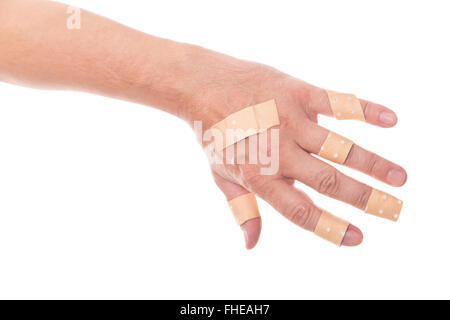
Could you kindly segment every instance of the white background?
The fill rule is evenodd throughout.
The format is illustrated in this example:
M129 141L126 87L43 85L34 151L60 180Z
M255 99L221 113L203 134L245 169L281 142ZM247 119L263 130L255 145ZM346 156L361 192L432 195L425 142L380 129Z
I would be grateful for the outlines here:
M316 85L357 95L389 106L397 112L400 120L395 129L382 129L359 123L321 119L322 124L401 164L408 170L409 182L402 188L389 187L361 174L342 169L365 182L394 194L405 202L401 218L397 224L367 215L348 205L329 199L299 184L319 205L347 219L361 228L365 236L363 244L356 248L338 248L291 224L261 200L263 231L257 249L245 251L242 232L236 226L223 196L213 183L205 157L188 126L172 116L151 108L82 93L42 91L0 84L0 298L290 298L449 298L449 171L449 38L450 23L448 1L146 1L72 0L71 4L85 8L145 32L181 41L194 43L235 56L271 65Z

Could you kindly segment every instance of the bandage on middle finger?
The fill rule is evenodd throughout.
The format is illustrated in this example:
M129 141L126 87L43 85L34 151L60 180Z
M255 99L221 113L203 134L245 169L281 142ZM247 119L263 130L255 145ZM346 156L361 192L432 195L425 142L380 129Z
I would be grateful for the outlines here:
M344 164L352 147L354 143L350 140L342 136L330 131L328 134L326 139L322 145L318 154L320 156L335 163Z
M365 121L365 116L361 104L359 100L355 95L351 94L341 93L329 90L326 90L329 100L330 105L333 113L336 119L341 120L353 119L356 120Z

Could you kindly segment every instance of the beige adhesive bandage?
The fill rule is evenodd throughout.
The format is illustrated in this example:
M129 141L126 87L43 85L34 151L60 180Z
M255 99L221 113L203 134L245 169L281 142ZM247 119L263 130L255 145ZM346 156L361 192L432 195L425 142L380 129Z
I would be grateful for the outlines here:
M341 246L344 237L349 225L350 224L346 221L337 217L326 211L322 211L321 215L314 231L315 234L320 237L337 245L337 246Z
M356 120L365 121L365 117L359 100L355 95L351 94L340 93L328 90L326 90L329 98L331 108L334 115L336 119L341 120L354 119Z
M365 212L376 216L394 221L398 220L402 207L403 203L402 201L388 194L376 189L373 189L368 201L368 203Z
M350 140L333 132L330 131L319 152L319 156L336 163L343 164L346 160L349 153L354 143Z
M253 193L249 193L237 197L233 199L228 202L231 210L235 218L238 225L241 225L247 221L254 218L260 217L256 198Z
M230 115L223 120L217 123L211 127L211 132L214 138L215 147L216 151L220 151L248 137L266 130L280 124L278 114L276 103L274 99L245 108ZM230 200L229 204L238 225L241 225L249 220L260 216L255 195L251 193L249 193Z
M227 147L240 141L250 136L264 131L270 128L280 124L275 100L274 99L245 108L228 116L223 120L217 123L211 127L211 132L214 137L216 151L220 151Z

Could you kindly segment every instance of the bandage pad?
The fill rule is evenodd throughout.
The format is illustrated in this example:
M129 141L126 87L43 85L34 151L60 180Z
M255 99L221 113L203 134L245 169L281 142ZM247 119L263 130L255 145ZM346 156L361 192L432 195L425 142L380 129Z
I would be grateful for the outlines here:
M349 225L350 224L346 221L337 217L326 211L322 211L321 215L314 231L315 234L320 237L337 245L337 246L341 246L344 237Z
M329 100L332 111L336 119L341 120L353 119L356 120L365 121L365 118L363 110L359 100L355 95L335 92L330 90L326 90L328 95Z
M228 116L223 120L217 123L211 127L211 132L214 137L216 151L220 151L227 147L240 141L250 136L261 132L280 124L275 100L271 100L245 108Z
M341 164L345 163L349 153L354 143L350 140L333 132L330 131L326 139L322 145L318 155L328 160Z
M365 212L376 216L394 221L397 221L400 215L403 203L402 201L386 193L376 189L372 189L372 192L369 198L367 206Z
M241 225L247 221L254 218L260 217L259 211L256 198L253 193L249 193L237 197L233 199L228 202L231 210L238 225Z

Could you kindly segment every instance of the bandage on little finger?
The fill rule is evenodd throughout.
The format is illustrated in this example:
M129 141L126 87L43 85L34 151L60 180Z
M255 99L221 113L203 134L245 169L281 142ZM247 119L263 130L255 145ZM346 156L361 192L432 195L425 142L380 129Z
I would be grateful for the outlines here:
M370 195L365 212L376 216L394 221L398 221L403 204L403 202L393 196L381 191L376 189L372 189L371 195Z
M220 151L231 145L236 143L250 136L264 131L270 128L280 124L275 100L274 99L255 105L247 107L230 115L221 121L211 127L211 132L214 137L216 151Z
M320 156L326 159L340 164L344 164L352 147L354 143L350 140L342 136L330 131L326 139L322 145L318 154Z
M336 119L341 120L353 119L356 120L365 121L365 116L361 104L359 100L355 95L336 92L330 90L326 90L328 95L329 100L332 111Z
M349 226L348 222L342 219L337 217L326 211L322 211L322 213L316 226L314 232L316 235L339 246L341 246L343 240Z
M247 221L254 218L260 217L260 215L255 195L252 193L248 193L237 197L233 199L228 202L237 224L241 225Z

